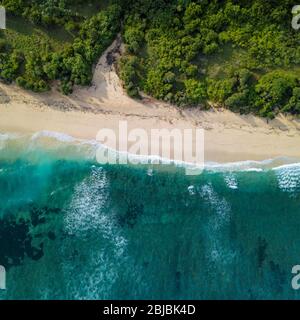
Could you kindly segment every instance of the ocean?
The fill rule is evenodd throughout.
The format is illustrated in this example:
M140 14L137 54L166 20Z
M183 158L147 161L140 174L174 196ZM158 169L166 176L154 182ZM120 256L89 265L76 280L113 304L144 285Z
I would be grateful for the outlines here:
M300 299L300 292L292 288L292 267L300 263L300 164L290 159L277 159L260 162L251 161L226 165L208 164L201 175L187 176L182 165L100 165L95 160L95 151L98 146L93 142L76 140L57 133L42 132L30 136L4 133L0 134L0 264L6 268L6 290L0 290L0 299Z

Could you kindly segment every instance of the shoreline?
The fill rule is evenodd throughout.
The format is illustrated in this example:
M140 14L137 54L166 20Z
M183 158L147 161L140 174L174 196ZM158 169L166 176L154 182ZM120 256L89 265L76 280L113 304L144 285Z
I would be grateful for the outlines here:
M188 128L189 122L185 120L174 124L164 121L159 121L151 119L141 119L137 116L121 117L123 116L96 114L78 111L62 111L54 110L48 107L42 108L38 108L28 105L10 103L9 105L4 107L0 105L0 133L9 133L32 134L43 131L55 132L61 134L66 134L76 139L89 140L87 141L96 140L97 131L103 128L108 128L118 131L118 125L120 120L128 120L129 127L136 128L142 128L149 132L152 128L156 128L160 129L165 128L169 129L180 128ZM270 133L266 133L258 128L253 128L253 131L246 131L235 128L225 128L222 130L215 129L205 130L205 163L211 162L220 164L241 162L246 161L262 161L279 158L296 158L300 160L300 134L295 133L274 131ZM219 115L212 114L215 118ZM193 124L189 127L196 128ZM222 112L219 116L224 116Z
M66 160L71 159L75 160L78 159L97 161L96 154L98 148L109 150L117 154L117 159L122 159L122 155L126 154L128 161L125 165L144 165L148 166L173 165L187 169L198 169L202 170L227 172L248 171L262 172L266 170L274 170L287 169L296 167L300 167L300 159L285 157L279 157L261 160L246 160L230 162L219 162L207 161L199 167L198 164L188 162L183 160L179 160L153 155L138 155L122 151L118 151L102 144L96 140L89 140L73 137L64 133L51 131L40 131L29 134L24 132L0 132L0 150L6 147L6 143L13 143L14 147L17 147L18 152L14 157L23 156L23 151L27 156L34 161L35 157L32 158L27 152L27 144L30 142L37 142L36 147L41 148L49 152L55 157ZM131 163L132 160L137 162ZM116 162L120 165L124 164Z
M58 92L55 88L50 92L38 94L26 91L14 85L8 85L0 84L0 132L33 133L43 131L50 131L64 133L78 139L95 140L98 130L108 128L117 132L119 121L124 120L128 121L128 130L132 129L141 128L150 134L151 129L191 129L202 128L205 132L205 162L227 163L245 161L259 161L283 157L300 159L300 120L286 117L280 115L275 119L270 121L250 115L239 115L226 110L217 110L203 111L195 109L181 109L145 96L142 101L137 101L128 97L124 92L113 65L109 65L106 58L116 45L116 40L100 59L95 69L91 87L77 87L70 96L65 96Z

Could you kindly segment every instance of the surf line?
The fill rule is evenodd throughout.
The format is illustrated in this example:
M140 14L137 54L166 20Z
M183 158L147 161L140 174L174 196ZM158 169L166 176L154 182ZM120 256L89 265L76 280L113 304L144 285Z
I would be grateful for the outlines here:
M103 314L108 315L128 315L133 318L133 316L134 318L138 309L138 307L126 307L120 306L122 307L115 306L114 307L112 303L109 307L104 307L104 309Z

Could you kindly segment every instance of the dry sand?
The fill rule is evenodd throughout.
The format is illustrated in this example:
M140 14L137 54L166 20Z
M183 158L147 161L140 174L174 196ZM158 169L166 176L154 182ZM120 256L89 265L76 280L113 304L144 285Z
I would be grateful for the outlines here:
M54 88L50 93L36 94L25 91L14 85L0 85L0 132L13 132L32 133L44 130L65 133L76 138L87 139L95 139L98 131L103 128L109 128L117 131L120 120L127 120L129 129L142 128L148 132L152 129L197 128L205 128L205 161L230 162L249 160L263 160L278 157L291 157L300 158L300 121L279 115L276 119L269 121L249 115L243 116L224 110L201 111L196 109L186 109L182 110L168 104L157 101L145 96L142 101L137 101L130 98L125 94L119 79L111 62L121 49L119 39L117 39L101 58L95 69L92 85L87 88L77 87L72 95L64 96Z

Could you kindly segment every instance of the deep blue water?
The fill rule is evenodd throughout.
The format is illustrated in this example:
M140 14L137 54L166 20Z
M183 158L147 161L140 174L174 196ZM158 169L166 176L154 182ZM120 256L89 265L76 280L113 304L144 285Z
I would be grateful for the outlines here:
M275 169L243 170L238 168L213 170L208 169L198 176L186 176L183 168L169 166L102 166L96 163L88 147L60 141L42 142L37 139L9 138L3 135L0 144L0 262L7 270L7 291L0 291L1 299L239 299L297 299L300 294L291 287L291 268L300 262L300 165L283 166Z

